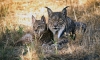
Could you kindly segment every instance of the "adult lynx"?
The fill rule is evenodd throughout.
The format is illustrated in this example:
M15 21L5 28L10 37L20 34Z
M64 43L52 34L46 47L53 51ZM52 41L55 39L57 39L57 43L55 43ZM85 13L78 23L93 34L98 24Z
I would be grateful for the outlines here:
M47 8L48 16L48 28L52 31L54 38L55 41L56 39L57 43L62 44L62 43L67 43L68 41L67 37L63 34L61 33L65 32L66 26L67 23L65 22L67 21L66 18L66 8L69 6L65 7L61 12L53 12L50 8L46 7ZM63 42L63 41L64 41L65 42Z

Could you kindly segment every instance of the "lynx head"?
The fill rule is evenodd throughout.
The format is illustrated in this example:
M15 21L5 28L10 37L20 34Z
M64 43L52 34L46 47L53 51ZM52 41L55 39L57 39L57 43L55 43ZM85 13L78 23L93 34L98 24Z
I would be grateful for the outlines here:
M60 37L62 33L65 29L66 21L65 23L66 19L65 21L67 15L66 14L66 8L69 6L65 7L61 12L53 12L50 8L46 7L47 8L48 16L48 25L49 29L53 32L54 36L57 32L58 36L58 39Z
M34 33L35 35L39 35L39 36L46 30L47 24L46 26L46 21L44 16L41 17L41 20L36 20L34 16L32 14L32 21Z

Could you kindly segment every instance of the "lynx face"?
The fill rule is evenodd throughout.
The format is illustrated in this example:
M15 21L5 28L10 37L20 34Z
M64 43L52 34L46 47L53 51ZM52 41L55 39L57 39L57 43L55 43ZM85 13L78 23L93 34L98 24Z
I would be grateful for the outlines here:
M43 17L42 15L41 20L36 20L32 14L32 17L33 29L35 35L39 35L40 36L46 29L46 23L44 15Z
M48 25L49 29L53 32L54 36L56 34L58 34L58 38L60 38L61 34L64 32L66 23L66 8L68 7L66 7L61 11L63 12L52 12L52 10L50 8L46 7L48 12L48 17L49 21L48 19Z
M59 35L64 31L65 27L65 23L63 19L57 15L54 15L56 16L51 17L48 22L49 22L48 25L50 29L53 33L54 34L58 33L58 37L59 39Z

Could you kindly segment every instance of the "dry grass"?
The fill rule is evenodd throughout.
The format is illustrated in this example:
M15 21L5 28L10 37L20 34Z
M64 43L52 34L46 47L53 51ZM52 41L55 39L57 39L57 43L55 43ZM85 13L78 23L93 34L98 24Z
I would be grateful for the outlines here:
M90 58L96 56L94 55L99 55L99 57L94 60L98 60L99 58L100 60L100 47L99 49L100 43L100 19L99 21L100 17L100 0L66 0L32 0L0 0L0 35L1 33L0 40L0 60L18 59L19 60L43 60L43 56L44 57L42 53L38 53L40 52L38 48L40 47L34 46L37 44L31 43L30 45L20 46L21 47L16 46L12 46L9 44L12 44L19 40L22 36L28 32L32 32L32 25L31 16L33 15L37 18L35 19L40 19L40 18L43 14L46 18L47 21L48 17L46 9L43 7L49 7L54 11L61 11L63 7L67 6L71 6L67 9L68 13L68 16L77 21L85 22L87 25L87 30L85 34L83 35L77 34L78 37L77 37L76 41L72 41L70 42L68 50L66 49L64 49L60 51L59 52L58 50L59 54L55 56L54 54L53 56L46 58L49 60L56 60L54 59L62 60L75 59L75 57L77 57L76 60L84 58L83 59L85 60L85 58L92 60L95 58ZM10 55L8 54L12 52L12 54ZM79 45L81 44L82 46ZM90 57L88 56L92 56ZM66 57L67 56L69 57Z

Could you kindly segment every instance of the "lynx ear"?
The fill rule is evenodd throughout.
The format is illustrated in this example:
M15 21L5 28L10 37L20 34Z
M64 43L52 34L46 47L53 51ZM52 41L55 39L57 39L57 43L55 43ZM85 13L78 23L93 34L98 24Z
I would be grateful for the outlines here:
M32 23L35 23L36 20L34 16L32 14Z
M70 6L67 6L62 10L62 14L63 14L65 18L67 15L66 7L67 8Z
M46 7L44 8L47 8L48 16L51 17L52 15L52 10L50 8Z
M45 20L44 14L41 18L41 21L44 23L46 23L46 18Z

